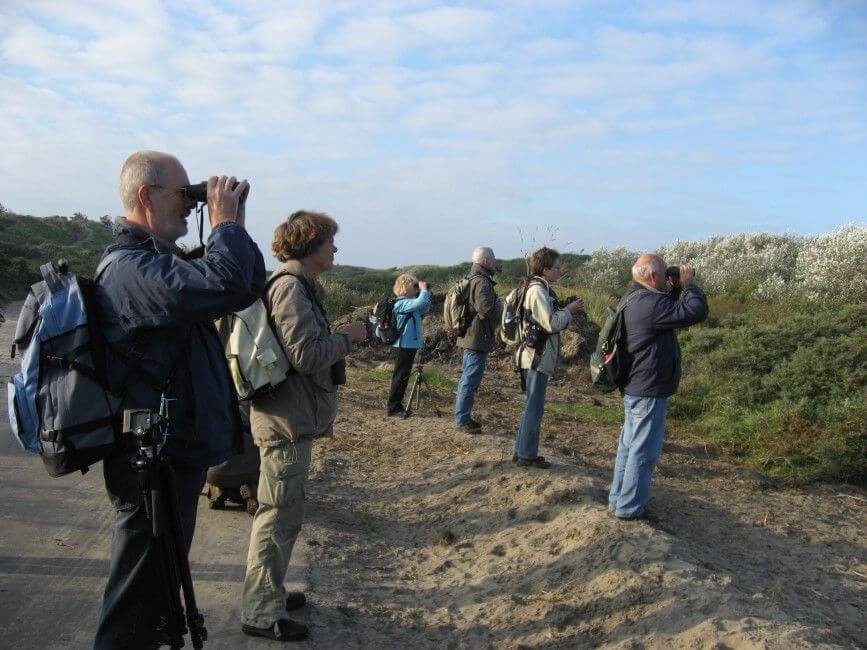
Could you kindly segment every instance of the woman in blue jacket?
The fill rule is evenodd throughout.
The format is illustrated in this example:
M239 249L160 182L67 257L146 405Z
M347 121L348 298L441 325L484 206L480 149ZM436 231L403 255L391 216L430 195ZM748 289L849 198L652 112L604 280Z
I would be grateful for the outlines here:
M395 323L399 333L399 338L393 345L398 351L393 374L387 408L388 416L401 415L405 410L403 401L413 363L417 352L423 345L423 329L422 318L430 309L431 304L428 282L419 282L415 275L403 274L396 279L393 290L397 299L394 305Z

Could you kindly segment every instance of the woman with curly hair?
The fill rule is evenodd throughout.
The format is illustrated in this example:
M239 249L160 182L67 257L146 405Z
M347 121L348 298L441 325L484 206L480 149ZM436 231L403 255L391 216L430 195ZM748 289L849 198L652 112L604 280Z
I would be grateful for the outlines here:
M429 286L427 282L421 281L411 274L402 274L395 281L393 291L397 299L394 305L395 325L399 333L399 338L393 345L397 352L386 413L391 417L405 412L403 401L413 363L417 352L424 344L422 317L429 312L431 306Z
M317 277L332 267L337 249L333 241L339 227L332 218L322 213L299 210L276 228L272 247L277 259L284 263L274 274L267 287L265 298L276 332L292 368L287 378L275 391L255 398L252 403L251 424L254 440L260 451L259 506L253 520L242 603L242 631L247 634L283 641L299 640L307 637L307 626L288 618L287 611L303 607L307 600L302 592L285 592L283 585L294 544L302 525L304 501L314 438L331 435L337 409L336 385L341 383L341 370L353 343L367 337L364 323L355 322L332 332L323 306L324 290Z

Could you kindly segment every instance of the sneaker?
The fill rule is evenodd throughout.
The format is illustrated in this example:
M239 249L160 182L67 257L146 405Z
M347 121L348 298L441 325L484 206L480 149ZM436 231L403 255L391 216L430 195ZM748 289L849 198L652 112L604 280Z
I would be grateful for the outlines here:
M302 592L288 592L287 594L285 607L287 611L293 611L304 607L307 603L305 594Z
M300 641L308 637L308 627L301 623L288 619L282 619L275 622L272 626L263 628L255 627L250 625L242 624L242 632L250 636L254 636L266 638L277 641L284 642Z
M544 456L538 456L534 459L529 459L517 458L516 462L518 466L525 467L535 467L543 469L551 468L551 463L545 460Z

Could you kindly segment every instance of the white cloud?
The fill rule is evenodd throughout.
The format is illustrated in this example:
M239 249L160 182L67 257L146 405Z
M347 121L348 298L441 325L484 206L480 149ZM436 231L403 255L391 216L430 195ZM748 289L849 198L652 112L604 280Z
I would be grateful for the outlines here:
M0 199L7 207L38 213L84 211L95 216L119 209L114 184L121 161L133 150L146 147L176 151L195 178L226 171L251 177L257 218L251 228L266 247L274 220L299 206L332 210L343 225L345 261L372 262L362 245L377 243L369 233L401 228L414 238L423 233L432 261L453 261L466 231L482 240L486 228L497 230L497 246L514 253L512 225L529 215L561 224L579 223L588 238L605 236L591 221L623 219L618 236L629 231L636 208L691 215L705 185L742 163L798 169L825 147L855 156L853 144L867 138L866 58L859 41L822 42L843 10L805 3L701 3L666 0L636 9L629 4L489 2L440 4L429 1L250 3L228 0L210 6L197 3L40 1L6 3L0 10L0 62L5 101L0 105ZM44 178L59 179L46 194Z

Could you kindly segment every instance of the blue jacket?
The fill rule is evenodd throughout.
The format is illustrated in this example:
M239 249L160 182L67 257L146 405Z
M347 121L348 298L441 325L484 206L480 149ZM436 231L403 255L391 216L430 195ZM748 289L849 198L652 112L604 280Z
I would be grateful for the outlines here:
M209 237L203 258L186 261L174 245L165 243L121 217L115 221L116 243L107 248L104 256L113 251L122 251L98 277L96 292L98 317L113 352L109 355L108 382L116 388L124 387L122 409L139 408L159 409L160 385L171 375L168 391L170 426L164 452L178 463L201 467L216 465L243 450L242 427L235 392L213 319L248 306L264 292L265 270L261 253L246 231L233 223L218 224ZM140 355L139 371L128 371L130 358Z
M634 282L627 292L642 291L641 295L634 297L624 310L624 321L626 341L626 352L625 359L628 370L626 382L622 388L622 393L635 396L667 398L677 391L681 375L681 353L674 328L685 327L702 321L708 316L708 304L704 292L693 284L684 288L680 299L676 301L669 294L653 292Z
M413 299L407 298L398 299L394 304L395 324L400 334L398 339L392 347L418 349L423 348L423 326L422 317L429 312L431 305L429 289L420 292L419 296Z

